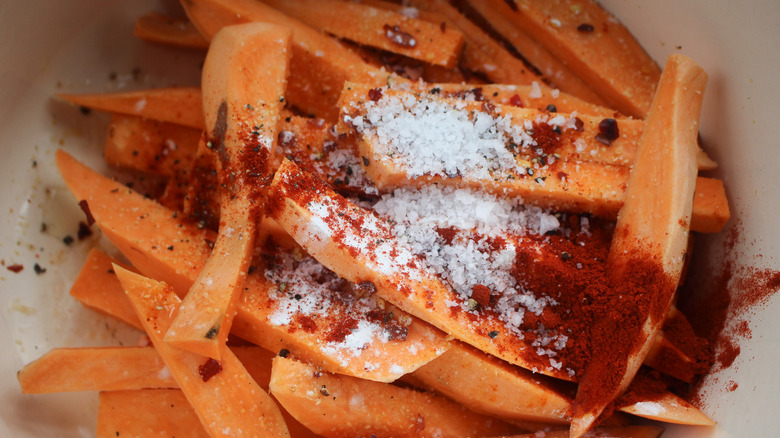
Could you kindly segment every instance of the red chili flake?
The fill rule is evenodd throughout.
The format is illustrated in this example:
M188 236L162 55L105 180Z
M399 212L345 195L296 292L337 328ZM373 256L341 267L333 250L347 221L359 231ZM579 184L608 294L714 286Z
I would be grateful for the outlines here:
M382 95L382 91L381 88L373 88L368 91L368 96L371 101L376 102L381 99Z
M599 133L595 137L596 140L606 145L611 145L613 141L619 137L618 123L615 119L611 118L604 118L599 124Z
M490 304L490 290L486 285L478 284L474 286L473 285L471 298L475 300L479 305L480 307L484 307Z
M95 221L95 220L89 208L88 204L86 200L81 200L78 204L84 213L85 213L87 221L87 225L91 226Z
M7 269L12 272L17 273L21 272L24 268L24 266L19 264L15 264L7 266Z
M512 105L518 107L525 107L521 98L518 94L514 94L514 95L510 97L509 102Z
M495 105L487 101L484 101L482 105L482 111L492 115L495 113Z
M77 234L77 236L79 240L83 240L91 236L93 233L92 231L87 224L83 222L79 222Z
M505 2L513 11L517 11L518 9L518 8L514 0L505 0Z
M204 382L206 382L213 377L218 374L222 371L222 367L219 361L212 358L208 358L205 363L199 366L198 370L199 374Z
M400 46L405 47L416 47L416 39L410 34L401 30L400 26L396 25L392 26L386 23L383 27L386 37L392 42Z
M592 24L586 23L581 23L576 29L580 32L586 33L593 32L595 28Z

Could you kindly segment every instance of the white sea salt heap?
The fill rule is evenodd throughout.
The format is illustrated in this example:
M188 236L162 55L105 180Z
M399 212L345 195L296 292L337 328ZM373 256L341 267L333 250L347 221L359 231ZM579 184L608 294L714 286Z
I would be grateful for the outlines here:
M531 291L518 284L511 274L516 255L516 248L510 240L497 249L491 245L491 239L509 234L520 235L527 233L543 234L558 228L559 224L556 218L539 208L521 205L520 201L504 198L470 189L458 189L450 187L427 186L421 189L408 188L398 189L383 198L373 207L379 214L388 218L393 225L395 234L402 240L408 242L414 253L424 256L428 265L445 280L461 298L459 302L451 302L451 306L459 306L468 311L474 311L467 305L474 286L481 285L488 287L493 293L501 296L493 308L517 335L526 310L540 315L546 306L556 302L548 297L538 297ZM453 228L457 231L451 241L444 239L437 229ZM555 342L557 338L545 335L545 346L550 342Z
M521 174L525 171L518 167L513 154L506 146L511 141L520 146L534 144L533 138L521 127L511 125L509 116L492 115L481 111L472 112L466 109L467 103L459 101L445 101L424 96L420 98L410 93L402 96L385 95L376 102L365 101L364 116L344 116L344 121L352 125L358 132L376 135L378 146L385 148L383 153L394 158L407 167L407 175L412 178L424 175L453 176L457 175L481 179L489 178L491 172L506 169Z
M475 110L473 101L478 100L474 93L464 93L463 100L439 98L436 94L393 94L388 91L375 101L371 99L360 102L360 115L354 116L344 115L343 120L361 134L369 135L375 152L391 159L405 168L408 177L414 178L426 175L484 180L500 177L523 175L528 170L518 165L514 153L521 150L533 151L537 144L532 134L535 124L547 124L562 131L576 128L576 114L569 115L538 113L531 119L512 119L512 113L501 114L500 108Z
M270 323L277 326L289 326L297 316L324 317L330 314L335 306L342 305L350 316L358 319L358 326L340 342L329 342L321 347L330 354L339 355L359 356L366 346L376 339L386 343L389 339L389 335L379 324L359 317L378 307L374 296L359 297L345 293L339 293L338 277L314 259L307 257L296 263L292 254L283 254L276 261L280 263L265 272L265 278L275 284L269 291L269 298L275 301L275 308L268 318ZM338 298L339 304L333 301Z

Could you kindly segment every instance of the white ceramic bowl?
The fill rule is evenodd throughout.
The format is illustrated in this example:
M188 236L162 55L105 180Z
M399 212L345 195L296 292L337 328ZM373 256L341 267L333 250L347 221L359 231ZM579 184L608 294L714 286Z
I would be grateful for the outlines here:
M171 85L197 85L201 55L147 45L131 38L132 25L136 16L162 6L154 0L114 1L0 0L0 150L1 201L4 218L0 225L0 259L4 265L21 264L25 269L19 274L0 268L0 437L56 436L61 437L94 436L96 394L20 395L15 372L50 348L64 346L114 345L135 342L136 335L74 303L67 292L90 245L101 244L97 237L68 247L61 242L64 235L74 234L81 215L53 168L53 151L61 146L99 168L107 118L99 114L82 115L78 110L49 99L56 92L92 92ZM776 257L780 236L775 219L780 211L780 155L776 149L780 135L780 123L774 120L780 100L780 30L780 2L769 0L735 2L724 0L652 0L602 0L634 33L649 53L662 64L668 54L681 51L697 60L711 75L700 129L710 154L723 165L718 175L725 180L734 218L728 226L740 229L733 251L738 264L780 270L780 262ZM780 432L780 378L777 371L780 360L780 320L771 316L780 313L780 300L776 299L754 310L750 318L751 339L740 339L741 354L734 365L707 378L703 410L721 424L719 428L671 428L667 436L772 436ZM723 236L707 236L702 239L714 249L722 246ZM737 381L738 389L730 391L726 382ZM710 256L716 266L721 256L714 253ZM34 263L47 270L36 275Z

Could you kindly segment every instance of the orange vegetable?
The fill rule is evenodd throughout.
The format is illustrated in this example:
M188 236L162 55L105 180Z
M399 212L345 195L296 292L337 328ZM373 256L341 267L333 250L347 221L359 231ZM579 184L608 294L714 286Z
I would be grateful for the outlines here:
M100 438L133 437L151 437L168 438L172 437L205 438L211 437L198 420L198 416L180 390L174 389L150 389L143 390L109 391L100 393L96 436Z
M444 27L398 13L361 4L334 0L267 0L266 3L313 27L351 41L449 68L456 66L463 47L463 35L457 30Z
M190 168L201 135L201 131L173 123L114 113L108 128L108 136L104 153L104 157L107 163L113 166L171 177Z
M116 182L104 177L85 166L60 149L56 154L58 168L67 186L78 201L84 201L92 216L97 219L102 233L126 256L136 269L152 278L162 278L182 296L190 289L193 279L197 276L211 251L210 247L217 238L214 232L194 226L186 227L179 226L182 222L174 212Z
M220 230L212 252L194 284L190 289L164 340L179 347L219 360L220 345L227 339L253 249L259 223L263 216L264 200L262 187L270 182L274 141L286 83L291 32L283 27L259 22L222 28L213 39L203 69L203 106L212 146L216 150L221 212Z
M289 436L282 414L270 396L254 381L238 359L225 344L220 344L220 362L173 347L164 342L163 338L181 302L171 287L115 266L116 273L156 349L198 415L204 428L214 437L226 436Z
M324 373L309 365L280 357L275 357L273 363L270 386L271 392L285 409L312 431L326 437L348 437L374 435L381 437L390 436L401 437L438 436L448 437L469 436L494 436L505 435L517 430L517 428L492 418L473 413L445 398L383 383L367 381L335 374Z
M550 367L519 337L506 335L506 325L494 314L486 314L478 319L465 312L457 312L450 304L459 300L458 296L444 284L440 278L430 273L421 266L410 248L393 236L387 224L372 213L353 204L337 194L328 186L286 159L276 173L269 197L270 202L268 214L275 220L313 257L342 277L355 283L372 282L379 296L409 313L418 317L460 340L507 361L528 369L538 368L538 372L567 380L573 379L567 372ZM504 330L505 336L494 336ZM391 262L391 260L402 260L406 263Z
M636 325L623 325L606 317L597 321L593 329L593 339L598 349L593 354L594 359L586 368L575 400L572 425L572 437L581 436L594 425L602 410L630 384L646 355L672 303L682 270L688 239L696 178L696 157L699 113L707 80L707 74L689 58L674 54L668 59L649 114L626 192L624 204L620 211L608 262L610 280L613 285L627 284L640 275L655 279L651 284L641 284L635 294L650 295L646 310L638 307L630 317L638 319ZM620 348L604 347L614 338L622 339ZM637 258L651 266L637 268Z
M538 70L543 78L553 86L586 101L600 105L607 105L606 101L585 81L580 77L565 63L532 37L524 27L518 26L512 21L512 17L506 14L505 8L497 9L490 3L481 1L471 1L460 4L467 9L471 18L476 21L482 21L496 32L512 46L524 59Z
M80 106L116 113L127 114L160 121L180 124L191 128L202 129L204 125L200 91L196 88L178 87L180 88L165 88L126 92L91 94L57 94L58 97Z
M570 4L566 2L519 0L493 0L477 1L469 0L469 4L476 7L481 4L488 5L499 14L512 20L516 27L526 32L538 43L543 46L583 80L611 106L627 115L643 118L649 110L660 75L660 70L656 64L642 48L628 30L594 0L583 1L570 8Z

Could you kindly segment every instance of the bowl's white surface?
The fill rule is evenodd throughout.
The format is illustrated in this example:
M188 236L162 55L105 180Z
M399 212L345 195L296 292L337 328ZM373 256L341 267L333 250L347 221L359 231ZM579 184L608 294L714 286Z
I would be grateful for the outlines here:
M61 146L98 167L104 138L106 118L94 113L88 116L49 98L55 92L105 91L156 86L197 84L200 55L146 45L131 38L132 23L137 16L159 6L154 0L114 1L0 0L0 133L0 179L0 200L5 217L0 224L0 259L6 264L22 263L26 269L17 275L0 268L0 437L56 436L60 437L93 436L96 407L96 394L20 395L15 373L23 365L53 347L135 343L135 335L74 303L66 293L89 247L96 239L67 248L60 240L66 234L72 234L81 215L55 172L52 151ZM601 0L632 30L649 53L662 64L668 54L678 52L692 56L711 74L701 128L709 153L721 163L733 214L743 229L735 249L743 264L780 269L777 255L780 233L776 226L780 203L780 154L777 149L780 125L775 119L780 98L780 2L769 0L738 2L723 0L653 0ZM780 319L771 317L780 312L780 300L775 299L751 316L752 338L740 342L742 353L734 365L709 379L705 411L720 422L720 428L672 428L667 436L775 436L780 429L780 378L777 371L780 360ZM740 386L730 393L723 382L735 380ZM36 261L48 271L37 276L32 268ZM40 232L45 221L47 233Z

